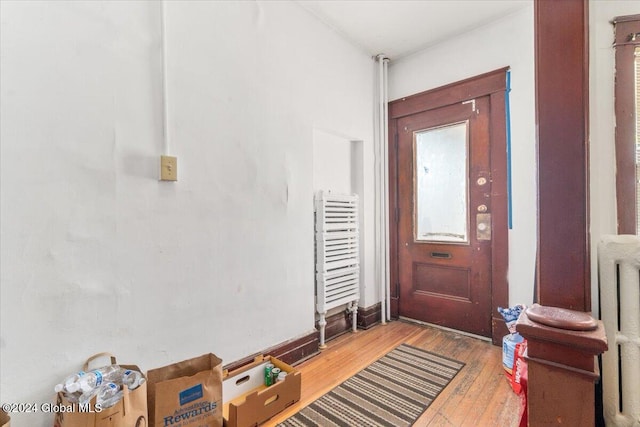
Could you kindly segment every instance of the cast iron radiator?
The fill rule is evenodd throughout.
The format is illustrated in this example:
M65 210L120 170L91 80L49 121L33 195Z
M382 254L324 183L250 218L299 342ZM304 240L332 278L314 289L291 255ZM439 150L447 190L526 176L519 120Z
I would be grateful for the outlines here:
M598 246L599 280L600 292L600 316L604 325L610 349L602 355L603 410L606 426L627 426L640 427L640 237L630 235L610 235L603 237Z

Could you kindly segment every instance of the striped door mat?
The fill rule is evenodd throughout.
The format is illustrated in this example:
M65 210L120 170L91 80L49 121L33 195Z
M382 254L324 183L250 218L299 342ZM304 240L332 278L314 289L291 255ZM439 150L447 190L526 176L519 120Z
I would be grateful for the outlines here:
M410 346L406 344L402 344L393 350L277 426L280 427L305 427L318 426L325 427L338 426L351 427L378 426L399 427L412 425L461 369L464 363Z

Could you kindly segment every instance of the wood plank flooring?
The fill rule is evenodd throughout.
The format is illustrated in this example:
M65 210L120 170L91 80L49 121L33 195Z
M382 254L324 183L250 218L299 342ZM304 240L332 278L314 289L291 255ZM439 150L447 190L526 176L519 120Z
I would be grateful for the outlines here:
M502 350L489 342L448 331L402 321L393 321L385 325L378 325L368 330L345 334L327 343L327 348L319 355L296 366L302 374L302 389L300 401L266 422L262 427L272 427L284 420L370 364L399 344L404 343L462 361L467 364L416 422L414 426L496 426L505 427L518 426L520 414L520 399L511 389L502 367Z

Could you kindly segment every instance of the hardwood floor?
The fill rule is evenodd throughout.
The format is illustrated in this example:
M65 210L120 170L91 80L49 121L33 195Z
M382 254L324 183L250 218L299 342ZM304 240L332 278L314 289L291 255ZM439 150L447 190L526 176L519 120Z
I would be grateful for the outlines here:
M368 330L345 334L327 343L327 348L319 355L296 366L302 374L302 389L300 401L266 422L262 427L272 427L295 413L374 361L399 344L404 343L465 362L465 366L416 422L414 426L496 426L505 427L518 426L520 411L520 398L512 391L502 367L502 350L489 342L448 331L402 321L393 321L385 325L378 325Z

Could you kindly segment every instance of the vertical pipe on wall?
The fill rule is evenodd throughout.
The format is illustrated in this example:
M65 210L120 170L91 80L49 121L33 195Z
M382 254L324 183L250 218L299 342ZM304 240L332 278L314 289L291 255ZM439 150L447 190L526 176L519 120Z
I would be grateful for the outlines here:
M167 53L166 30L166 11L165 0L161 0L160 4L161 10L161 35L162 59L161 57L162 65L162 93L163 115L163 154L168 155L170 154L170 141L168 127L168 113L167 68Z
M376 161L375 162L375 192L376 208L375 239L376 243L375 260L375 282L379 290L381 309L381 323L386 325L386 309L385 307L386 301L384 289L384 283L382 279L382 265L383 261L382 256L382 217L383 213L382 180L381 172L382 156L383 120L382 118L383 112L382 100L383 96L383 62L381 59L382 55L378 55L376 58L378 62L378 93L377 134L375 152Z
M385 231L384 236L384 272L385 270L384 284L386 296L386 317L389 321L391 317L390 302L390 252L389 243L390 239L389 232L389 166L389 157L388 150L389 146L388 135L388 67L389 58L383 57L383 99L382 101L384 109L382 118L384 126L381 140L384 148L384 153L382 161L382 169L384 173L384 212L382 225Z
M381 323L385 324L390 316L388 287L389 281L388 256L388 227L387 223L388 201L388 171L387 166L388 162L387 131L387 103L386 99L387 93L386 75L388 58L382 53L376 56L378 63L378 115L377 119L378 133L376 148L376 177L375 181L376 207L376 283L379 287L380 293L381 315Z

